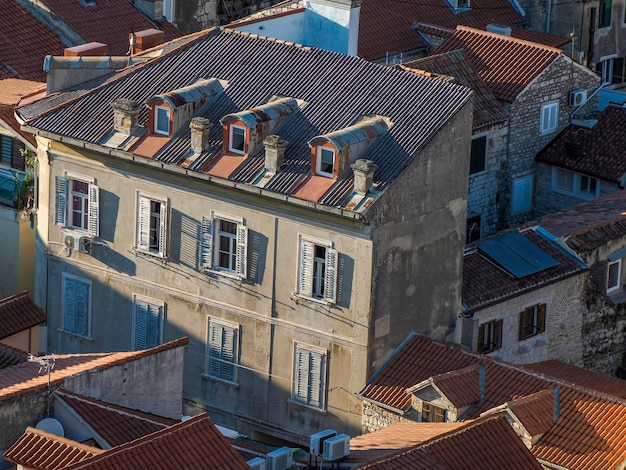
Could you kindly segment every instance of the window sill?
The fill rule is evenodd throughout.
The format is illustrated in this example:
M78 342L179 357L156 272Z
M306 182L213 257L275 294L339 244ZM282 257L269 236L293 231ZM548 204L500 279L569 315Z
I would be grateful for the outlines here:
M606 294L610 302L616 305L618 304L625 303L626 301L626 290L619 288L612 290Z
M63 329L59 329L58 331L65 336L71 337L90 342L93 342L93 338L77 334Z
M246 278L237 274L238 273L217 269L201 269L200 272L212 278L222 277L237 281L244 281Z
M322 415L327 415L327 413L326 409L317 407L310 405L297 401L292 398L291 398L287 400L288 405L292 406L296 406L301 408L305 408L310 410L315 411Z
M559 188L555 187L551 187L552 192L574 198L587 201L592 200L600 196L597 194L592 194L580 192L569 191Z
M293 293L291 297L290 297L292 301L293 301L297 304L301 301L306 301L312 303L321 305L330 306L335 305L331 302L320 298L309 297L298 293Z
M136 255L145 257L147 258L160 260L165 263L167 259L165 255L160 253L156 253L149 251L142 250L135 247L131 247L131 252L132 252Z
M202 379L203 379L223 384L235 388L239 388L239 383L237 382L233 382L223 379L216 377L211 376L205 373L201 373L201 375Z

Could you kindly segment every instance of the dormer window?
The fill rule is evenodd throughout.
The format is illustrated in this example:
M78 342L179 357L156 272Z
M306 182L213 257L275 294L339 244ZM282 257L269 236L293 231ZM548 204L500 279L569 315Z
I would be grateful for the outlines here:
M165 135L170 135L170 109L166 107L160 106L154 106L154 133Z
M330 178L334 177L335 159L335 151L332 149L324 147L317 147L317 173L322 176L330 177Z
M246 141L246 128L241 126L235 125L231 125L229 129L229 151L234 153L243 154L245 153Z

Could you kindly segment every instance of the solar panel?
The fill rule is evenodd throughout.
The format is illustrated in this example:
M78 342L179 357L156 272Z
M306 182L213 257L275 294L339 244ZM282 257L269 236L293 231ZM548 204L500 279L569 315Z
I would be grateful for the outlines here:
M558 265L558 261L552 257L542 249L518 232L508 232L489 239L477 242L476 246L493 261L512 275L517 278L521 278Z

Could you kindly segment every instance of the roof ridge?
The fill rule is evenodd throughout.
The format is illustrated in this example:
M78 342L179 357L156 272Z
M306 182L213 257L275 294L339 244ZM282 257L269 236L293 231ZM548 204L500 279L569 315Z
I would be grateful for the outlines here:
M258 39L269 42L286 45L287 46L305 50L311 50L312 48L303 44L276 38L238 30L234 29L228 29L224 27L220 27L220 30L226 33L237 35L244 37L248 37L254 39Z
M0 307L1 307L14 301L23 298L24 296L28 296L28 292L29 291L25 290L23 291L18 293L2 299L0 299Z
M61 443L69 446L73 448L83 450L94 454L95 455L99 455L105 452L106 450L84 444L71 439L48 432L43 430L28 426L25 431L24 434L28 433L37 435L47 439Z
M519 43L523 44L540 49L553 52L559 55L564 55L563 51L557 48L539 43L534 42L523 39L518 38L511 36L507 36L500 34L467 26L461 25L457 25L456 31L463 31L479 35L488 36L505 41Z

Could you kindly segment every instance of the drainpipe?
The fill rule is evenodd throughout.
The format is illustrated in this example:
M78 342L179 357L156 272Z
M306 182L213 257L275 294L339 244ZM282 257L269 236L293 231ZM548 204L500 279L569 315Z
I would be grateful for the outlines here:
M550 32L551 14L551 5L552 1L550 0L546 0L546 9L545 28L545 32L548 33Z
M590 10L590 21L588 39L587 64L588 68L593 62L594 48L596 12L596 8L593 6Z

